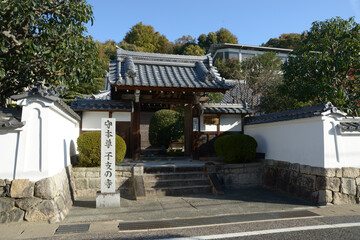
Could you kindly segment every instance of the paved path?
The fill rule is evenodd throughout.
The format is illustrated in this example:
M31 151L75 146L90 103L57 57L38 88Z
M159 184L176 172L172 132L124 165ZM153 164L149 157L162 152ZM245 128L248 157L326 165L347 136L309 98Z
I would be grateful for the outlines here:
M69 223L93 221L104 221L108 220L131 221L179 218L206 216L211 216L231 214L242 214L260 212L279 211L313 207L310 203L269 190L258 187L256 188L242 188L237 190L227 191L225 195L215 196L211 194L184 196L171 196L137 201L121 198L121 207L117 209L99 209L95 208L95 199L87 198L76 202L64 223Z
M288 219L307 218L314 218L322 216L360 215L360 205L354 205L317 207L307 202L262 188L243 188L229 191L224 196L204 195L198 195L182 197L165 197L140 201L121 199L121 207L117 209L95 209L95 198L81 199L75 203L65 221L57 224L37 223L30 223L6 224L0 225L0 239L23 239L47 237L65 239L72 234L72 238L76 236L93 236L90 234L119 234L119 224L128 227L124 232L129 231L129 226L139 230L156 229L156 226L165 228L171 225L187 227L196 226L202 226L214 224L219 225L233 222L242 223ZM85 232L81 235L68 232L67 226L85 228ZM55 234L59 227L65 230L63 234Z

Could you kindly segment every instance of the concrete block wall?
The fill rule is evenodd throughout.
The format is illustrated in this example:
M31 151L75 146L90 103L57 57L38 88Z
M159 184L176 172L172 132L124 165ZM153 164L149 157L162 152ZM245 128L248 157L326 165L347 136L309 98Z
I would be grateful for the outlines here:
M73 170L74 181L75 195L75 199L82 197L95 197L97 192L101 190L101 177L100 175L101 169L98 167L87 168L83 167L74 167ZM116 166L116 172L115 170L116 178L116 189L119 189L121 196L130 197L134 196L132 186L132 173L131 171L132 167L128 166Z

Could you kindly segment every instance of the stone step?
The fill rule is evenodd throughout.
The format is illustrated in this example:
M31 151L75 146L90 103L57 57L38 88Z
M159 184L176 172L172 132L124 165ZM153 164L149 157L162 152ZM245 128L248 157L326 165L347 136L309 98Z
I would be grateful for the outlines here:
M166 180L171 180L171 179L175 180L192 179L207 178L205 173L203 172L176 172L174 173L162 173L144 174L143 177L144 181Z
M168 187L164 187L146 188L146 196L151 198L151 197L172 196L179 196L183 195L196 194L211 193L213 188L209 185L195 185L193 186L186 186Z
M162 180L148 181L144 181L145 188L152 188L167 187L190 186L209 185L209 180L206 178L197 178L193 179L180 179Z
M144 167L144 173L162 173L187 172L202 172L205 170L204 166L178 166L172 165L168 166L164 165L166 166L156 166Z

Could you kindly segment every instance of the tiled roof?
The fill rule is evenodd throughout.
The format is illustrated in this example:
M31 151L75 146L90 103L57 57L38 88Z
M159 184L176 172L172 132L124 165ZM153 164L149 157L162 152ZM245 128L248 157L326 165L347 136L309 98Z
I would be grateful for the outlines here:
M96 94L86 95L84 95L84 98L87 99L92 99L107 100L111 100L111 91L109 90L103 90Z
M131 111L132 109L132 103L129 101L109 100L88 99L76 99L76 101L71 103L71 107L74 111L95 110L114 110Z
M317 116L319 116L326 112L339 114L346 117L346 113L340 112L336 107L335 108L331 102L328 102L328 103L316 105L314 106L302 108L291 110L267 114L253 117L249 117L245 119L245 124L257 124L271 122L283 121L303 118L307 118Z
M10 130L13 129L19 128L25 125L25 122L21 122L21 109L13 109L3 108L5 109L0 109L0 129Z
M219 75L215 67L212 66L212 60L210 56L189 56L162 54L135 52L127 51L119 48L117 51L117 60L110 62L109 72L107 78L112 85L125 86L152 87L177 88L191 88L225 90L230 88Z
M248 114L253 112L253 110L249 108L242 104L214 104L208 103L210 104L205 104L201 105L201 107L204 113L210 113L229 114L240 114L238 113L244 114Z
M58 97L50 91L48 87L47 87L41 82L39 82L32 86L30 90L21 94L12 96L10 97L14 100L18 100L30 97L41 97L50 100L55 103L55 105L61 109L66 113L71 116L75 119L80 120L80 116L75 113L71 108Z
M236 80L226 80L227 83L232 85L233 87L225 92L225 94L223 94L223 98L221 102L222 103L246 103L251 105L252 106L256 106L260 104L260 95L255 95L253 94L253 90L244 82L246 81Z
M342 130L349 131L360 131L360 122L340 122L340 124L339 125Z

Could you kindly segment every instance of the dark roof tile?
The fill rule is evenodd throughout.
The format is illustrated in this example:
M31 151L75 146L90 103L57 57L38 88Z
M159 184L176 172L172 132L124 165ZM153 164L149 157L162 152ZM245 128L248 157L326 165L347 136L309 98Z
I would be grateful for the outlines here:
M229 114L248 114L253 112L253 110L249 108L242 104L214 104L208 103L210 104L204 104L201 106L204 113L210 113Z
M51 92L49 88L45 86L42 82L37 82L33 86L32 85L30 90L21 94L11 96L12 99L17 100L18 100L30 97L41 97L50 100L55 103L55 105L61 109L66 113L71 116L75 119L79 120L81 119L79 115L78 115L65 103L57 96L53 93Z
M10 108L2 108L4 109L0 109L0 129L10 130L13 129L19 128L25 125L25 122L21 122L21 117L22 109L14 108L16 109Z
M256 124L272 122L291 120L296 119L307 118L316 116L320 116L323 113L329 111L333 113L337 113L341 115L346 116L346 114L342 112L340 112L336 107L335 108L331 102L328 102L328 103L302 108L291 110L273 113L257 116L245 118L245 124Z
M109 100L88 99L77 99L76 101L71 103L71 108L75 111L96 110L114 110L131 111L132 109L132 103L129 101Z
M360 122L340 122L340 124L339 125L342 130L349 131L360 131Z
M225 90L231 87L221 78L214 67L212 67L212 61L210 56L185 56L179 55L161 54L134 52L118 49L117 56L117 60L110 62L109 71L107 78L111 84L121 86L157 87L176 88L189 88L214 89Z

